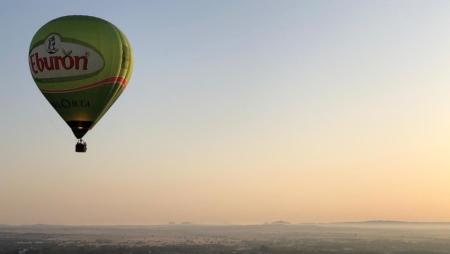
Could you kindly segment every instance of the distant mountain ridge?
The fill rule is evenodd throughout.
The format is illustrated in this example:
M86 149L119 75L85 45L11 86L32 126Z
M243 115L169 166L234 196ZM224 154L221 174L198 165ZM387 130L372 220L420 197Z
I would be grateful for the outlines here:
M366 226L373 225L386 225L433 225L450 225L450 221L448 222L417 222L405 221L383 220L356 221L338 222L312 222L292 223L288 221L281 221L267 222L260 224L235 224L224 225L208 224L196 224L188 222L182 222L178 223L174 222L170 222L167 224L143 225L70 225L48 224L30 224L18 225L0 224L0 227L7 228L62 228L110 228L115 227L120 228L124 227L125 228L159 227L170 226L195 226L199 227L204 226L222 226L226 227L233 226L243 227L248 226L250 227L259 225L264 226L274 226L278 225L293 226L313 226L340 225L344 226L345 224L350 225L368 225Z
M292 223L287 221L276 221L269 224L273 225L292 225Z
M371 221L352 222L339 222L335 224L450 224L450 222L416 222L402 221L384 220L369 220ZM333 224L335 223L331 223L329 224Z
M389 223L389 224L406 223L418 223L416 222L399 221L387 220L372 220L368 221L361 221L357 222L359 221L353 222L338 222L341 223L366 223L375 224L380 223L384 224Z

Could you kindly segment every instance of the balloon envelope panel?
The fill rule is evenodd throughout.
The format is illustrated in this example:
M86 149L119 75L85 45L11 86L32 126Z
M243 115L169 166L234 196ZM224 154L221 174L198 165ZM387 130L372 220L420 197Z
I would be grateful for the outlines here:
M33 38L30 45L29 56L30 71L36 84L45 97L58 113L69 125L77 138L82 138L86 132L94 127L94 126L113 104L127 86L132 73L134 59L131 47L125 35L114 25L104 20L88 16L67 16L52 20L39 29Z

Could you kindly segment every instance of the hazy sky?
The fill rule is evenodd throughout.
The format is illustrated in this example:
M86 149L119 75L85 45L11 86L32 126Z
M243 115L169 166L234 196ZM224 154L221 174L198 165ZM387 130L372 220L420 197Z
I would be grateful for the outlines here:
M450 221L450 1L318 1L262 1L4 1L0 3L0 72L2 79L0 90L1 141L0 150L0 224L155 224L186 221L201 223L259 223L281 220L296 222L324 222L377 220ZM27 57L30 42L36 31L49 20L66 15L91 15L110 21L127 35L135 55L135 68L129 85L117 102L87 136L88 150L85 154L74 153L75 139L70 129L40 93L30 75Z

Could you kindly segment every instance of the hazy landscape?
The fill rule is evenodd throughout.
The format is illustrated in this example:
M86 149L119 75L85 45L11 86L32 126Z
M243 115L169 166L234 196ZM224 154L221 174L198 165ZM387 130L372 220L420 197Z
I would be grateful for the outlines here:
M450 1L436 0L282 0L228 0L224 1L140 0L129 1L99 0L41 1L2 1L0 5L0 73L3 81L0 87L1 142L0 147L0 254L62 253L173 254L196 253L233 254L355 253L369 254L450 253Z
M72 226L36 225L13 226L5 225L0 225L0 253L181 253L450 253L450 223L415 223L384 221L377 221L349 223L292 224L288 222L280 221L259 225L197 225L189 223L176 223L172 222L166 225L132 226Z

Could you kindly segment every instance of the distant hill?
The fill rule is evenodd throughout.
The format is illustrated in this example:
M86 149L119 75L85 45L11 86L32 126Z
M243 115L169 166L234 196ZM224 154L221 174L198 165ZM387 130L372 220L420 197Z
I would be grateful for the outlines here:
M396 225L403 224L401 225L407 224L411 225L416 224L450 224L450 222L415 222L401 221L383 220L373 220L369 221L353 222L348 222L336 223L339 224L370 224L374 225L378 224L389 225Z
M372 221L368 221L356 222L358 223L362 223L379 224L397 224L410 223L414 223L412 222L400 221L384 220L370 220Z
M285 221L278 221L270 223L272 225L292 225L292 223Z
M364 223L395 223L393 224L400 223L410 223L412 222L400 221L384 220L373 220L369 221L365 221Z

